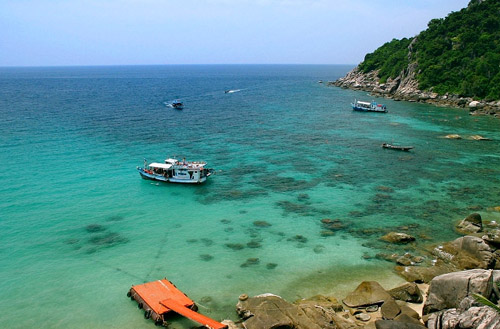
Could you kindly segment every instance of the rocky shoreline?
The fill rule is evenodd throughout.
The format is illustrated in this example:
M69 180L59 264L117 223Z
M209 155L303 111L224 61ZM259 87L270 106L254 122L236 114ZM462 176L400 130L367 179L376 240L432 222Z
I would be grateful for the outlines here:
M361 72L357 66L345 76L335 81L329 81L326 85L335 86L347 89L368 91L372 96L384 97L400 101L418 102L432 104L438 106L468 109L471 115L489 115L500 118L500 101L492 101L477 100L467 97L461 97L457 95L450 94L440 95L431 91L422 91L418 89L418 83L416 79L416 66L413 64L406 69L402 71L400 75L393 79L389 78L385 83L380 83L377 70L366 73Z
M477 301L474 295L479 294L497 304L500 299L500 225L494 221L483 221L480 214L472 213L457 224L455 230L463 236L451 241L433 247L414 248L413 253L397 254L378 254L377 257L394 263L396 272L408 282L390 290L385 289L376 281L364 281L344 298L339 300L335 297L320 295L290 303L279 296L268 293L251 297L245 294L240 295L236 308L240 321L235 322L228 320L223 321L231 329L365 329L433 329L500 328L500 312ZM395 245L414 243L415 237L403 232L390 232L380 238L384 242Z

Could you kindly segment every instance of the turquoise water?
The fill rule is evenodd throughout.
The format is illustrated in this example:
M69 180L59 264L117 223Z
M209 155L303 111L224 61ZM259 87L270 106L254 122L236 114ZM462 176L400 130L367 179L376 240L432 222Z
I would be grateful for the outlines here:
M392 272L392 264L374 259L375 254L393 250L378 240L387 230L406 228L422 242L429 243L455 238L452 223L477 209L487 219L500 219L487 208L500 205L500 121L486 117L470 117L465 111L387 100L388 114L355 113L348 106L353 98L371 100L365 93L318 85L317 80L332 80L344 75L351 66L230 66L190 66L27 68L0 68L0 160L4 169L0 174L0 288L2 292L0 322L4 328L151 328L154 323L145 320L135 304L124 296L131 285L167 277L199 304L201 312L217 319L236 317L234 309L239 294L276 293L290 300L320 294L342 296L365 278L379 280L387 289L403 281ZM141 179L134 167L142 165L143 158L158 162L174 155L207 162L218 171L205 185L193 186L157 184ZM384 141L416 146L412 152L402 153L380 148ZM184 100L185 109L177 112L163 104L176 98ZM341 220L338 228L328 231L320 221L325 218ZM191 322L174 318L171 328L190 328ZM494 139L485 143L466 139L476 133ZM453 140L441 138L450 133L460 133L465 139ZM242 89L227 95L226 89Z

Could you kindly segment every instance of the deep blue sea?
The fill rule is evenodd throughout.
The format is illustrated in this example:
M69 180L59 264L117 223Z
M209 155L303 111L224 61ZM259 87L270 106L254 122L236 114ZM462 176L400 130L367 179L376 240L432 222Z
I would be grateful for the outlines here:
M388 230L402 230L417 237L417 244L428 244L456 238L452 223L477 210L485 219L500 220L500 214L489 209L500 205L500 120L487 117L472 117L464 110L379 99L388 106L388 114L352 112L350 102L354 99L373 100L364 92L344 90L318 83L342 77L352 66L324 65L194 65L172 66L0 68L0 242L0 328L150 328L154 326L125 294L132 285L167 277L198 304L201 312L218 320L236 318L235 305L240 294L254 295L268 292L278 294L291 301L320 294L342 297L365 279L377 280L389 289L403 281L392 271L393 264L377 259L374 255L391 249L378 239ZM217 172L206 184L193 186L154 183L141 179L136 169L146 159L160 162L171 156L208 162ZM383 141L415 146L409 153L381 149ZM194 323L174 317L171 328L190 328ZM164 105L178 97L186 106L181 112ZM334 229L325 227L321 219L338 220ZM479 134L493 141L473 141L470 136ZM461 134L460 141L442 138L448 134Z

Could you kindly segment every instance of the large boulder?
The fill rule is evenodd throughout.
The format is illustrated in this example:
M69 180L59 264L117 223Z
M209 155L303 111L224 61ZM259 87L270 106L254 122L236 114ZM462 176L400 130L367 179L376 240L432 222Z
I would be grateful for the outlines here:
M489 298L492 292L493 278L493 270L470 270L445 274L435 277L430 283L427 300L425 302L423 309L423 314L428 314L446 309L459 308L463 300L475 293L482 295Z
M352 321L341 317L337 315L329 309L320 306L316 307L296 305L289 303L280 297L272 294L265 294L254 297L241 296L236 308L240 317L244 319L243 326L247 329L274 329L278 328L303 329L357 329L360 327Z
M429 317L427 324L427 328L432 329L493 329L500 328L500 314L487 306L481 306L479 307L472 307L464 311L462 311L455 309L451 309L434 313Z
M439 259L434 266L396 266L395 268L396 272L402 276L406 281L410 282L423 283L427 283L431 281L434 277L457 270L454 267Z
M481 232L483 227L482 224L482 220L481 215L477 213L473 213L468 216L461 221L457 226L458 231L466 234L475 233Z
M363 281L360 285L343 300L344 304L349 307L354 308L359 307L363 307L376 304L382 304L384 301L392 299L391 295L378 283L374 281Z
M484 269L489 269L494 267L496 259L494 251L483 239L472 236L465 236L443 245L434 250L434 254L442 259L450 262L459 269L473 269L477 268Z
M406 283L390 290L388 292L391 296L397 300L408 302L417 303L422 303L423 297L421 292L418 286L414 283Z
M311 307L314 308L321 307L330 311L339 312L343 311L343 307L341 303L337 299L333 297L329 297L321 295L317 295L306 299L299 299L293 303L303 308Z

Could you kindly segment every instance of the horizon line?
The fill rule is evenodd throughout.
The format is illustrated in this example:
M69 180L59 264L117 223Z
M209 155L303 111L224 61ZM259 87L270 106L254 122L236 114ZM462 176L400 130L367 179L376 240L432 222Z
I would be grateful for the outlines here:
M352 64L340 63L336 64L330 63L213 63L207 64L201 63L197 63L183 64L177 63L175 64L86 64L78 65L80 64L70 65L0 65L0 69L7 68L47 68L80 67L116 67L139 66L256 66L260 65L265 66L277 65L288 66L297 66L301 65L306 66L311 66L315 65L320 66L336 65L355 66L360 64Z

